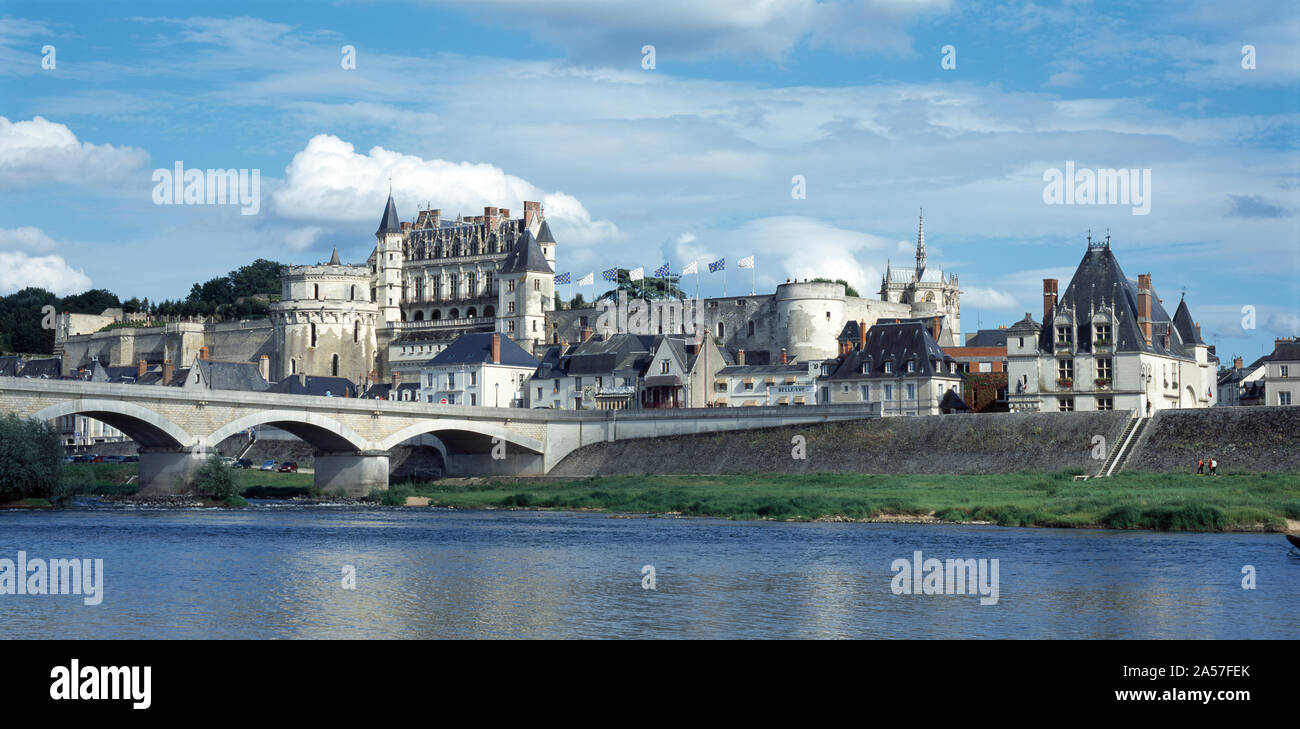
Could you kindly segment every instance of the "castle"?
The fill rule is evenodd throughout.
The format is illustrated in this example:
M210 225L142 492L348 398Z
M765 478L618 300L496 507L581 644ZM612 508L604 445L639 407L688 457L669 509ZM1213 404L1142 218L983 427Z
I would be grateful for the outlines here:
M513 218L507 208L485 207L482 215L445 220L439 209L419 209L415 221L402 221L390 192L375 235L375 246L365 264L343 264L335 251L327 264L286 266L281 273L281 299L271 304L269 318L211 323L186 322L102 331L98 318L64 314L55 335L65 374L97 363L102 366L188 367L197 357L236 362L259 362L265 355L273 382L292 375L343 377L367 389L370 384L395 380L415 381L421 366L464 333L497 332L539 356L547 345L584 340L601 320L599 308L556 309L555 282L557 243L539 202L524 201L523 217ZM831 359L839 355L837 337L850 320L870 326L879 320L926 319L934 324L941 346L960 344L960 294L957 277L927 266L923 217L918 231L914 269L886 268L879 300L847 295L842 283L787 281L770 294L705 299L695 320L734 359L742 350L750 363ZM685 320L671 316L672 304L651 302L650 325L661 333L687 332Z

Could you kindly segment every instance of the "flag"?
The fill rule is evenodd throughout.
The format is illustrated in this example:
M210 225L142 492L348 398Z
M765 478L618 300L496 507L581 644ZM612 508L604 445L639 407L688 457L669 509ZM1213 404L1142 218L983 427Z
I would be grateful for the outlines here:
M594 285L594 272L591 273L589 273L578 280L577 285L581 286L586 285Z
M568 272L561 274L557 274L554 279L554 285L569 285L571 282L571 274Z
M697 262L693 261L683 268L681 275L694 274L698 274L697 266Z
M629 280L633 281L644 280L644 271L643 267L638 267L631 270L629 274Z
M754 268L754 257L753 255L743 258L738 261L738 268L743 269L749 268L750 269Z
M667 262L660 267L654 270L654 276L659 278L663 278L669 276L670 272L670 268Z
M709 263L709 269L711 273L716 272L720 270L725 270L725 257L713 262Z
M617 282L617 268L612 268L602 272L602 278L607 281L613 282Z

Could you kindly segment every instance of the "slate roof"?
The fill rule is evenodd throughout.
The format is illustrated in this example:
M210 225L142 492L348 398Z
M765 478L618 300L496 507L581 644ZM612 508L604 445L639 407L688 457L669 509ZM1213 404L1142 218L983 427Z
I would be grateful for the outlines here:
M269 390L269 385L261 376L259 367L256 363L223 361L207 359L198 359L194 362L198 368L198 373L210 389L255 392L262 392ZM189 370L193 374L193 366Z
M962 346L969 347L1007 347L1008 329L980 329Z
M1276 342L1274 351L1268 355L1259 360L1260 363L1267 361L1278 362L1287 362L1300 361L1300 341L1288 341L1286 342Z
M865 348L856 348L841 359L839 367L825 379L856 379L875 376L930 376L938 374L949 374L947 364L956 360L944 352L931 335L928 327L918 321L895 323L878 323L868 328ZM916 362L916 372L907 373L907 364L910 360ZM884 370L886 362L893 362L892 372L887 374Z
M1051 319L1064 309L1074 311L1076 330L1074 339L1077 352L1092 351L1091 316L1105 307L1114 309L1112 332L1114 340L1113 350L1117 352L1143 352L1194 360L1193 343L1185 339L1163 306L1153 286L1151 294L1152 343L1147 345L1138 326L1138 282L1125 276L1109 246L1093 246L1087 250L1067 288L1060 296ZM1054 323L1046 320L1040 330L1039 351L1046 353L1053 352ZM1169 333L1169 345L1165 347L1164 336Z
M502 264L501 275L527 272L554 273L542 252L537 240L530 231L525 229L524 233L518 238Z
M1184 343L1191 344L1204 344L1198 333L1184 298L1180 297L1180 302L1173 319L1173 322Z
M845 324L841 332L837 337L837 341L841 341L848 340L855 343L859 342L861 329L858 321L850 319Z
M559 352L560 346L549 347L534 375L539 378L554 377L598 375L642 376L650 364L663 335L645 335L621 333L609 336L595 335L564 353Z
M386 208L377 230L375 234L390 233L401 233L401 227L393 198L390 191L387 201Z
M17 376L21 369L22 359L16 356L4 356L0 358L0 376Z
M426 362L424 366L433 367L452 365L492 363L491 346L493 333L489 332L463 334L435 356ZM505 365L537 368L539 360L529 353L508 336L498 335L500 339L500 363Z
M804 362L784 365L778 364L746 365L730 365L719 370L718 377L724 377L774 375L808 375L808 364ZM814 369L814 376L818 371Z
M542 221L537 237L537 241L540 243L547 243L552 244L556 243L555 239L547 221Z
M267 391L272 393L323 396L328 392L334 397L356 397L356 386L344 377L314 376L297 374L288 376L279 382L269 387Z
M364 397L370 399L377 399L407 401L419 401L419 383L413 382L401 382L398 387L397 397L392 397L392 385L387 383L372 385L365 393Z
M62 372L61 365L62 361L60 357L28 359L23 364L20 375L24 377L54 379L60 379Z

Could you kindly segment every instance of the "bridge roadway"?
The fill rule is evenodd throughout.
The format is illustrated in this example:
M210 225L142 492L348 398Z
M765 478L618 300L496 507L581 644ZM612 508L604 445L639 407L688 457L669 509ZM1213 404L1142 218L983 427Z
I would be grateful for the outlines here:
M253 426L268 425L283 429L313 446L316 455L315 482L322 492L358 496L388 487L389 449L426 433L438 439L448 475L543 475L575 449L595 442L879 417L879 410L859 404L625 411L573 411L482 407L138 385L0 377L0 412L49 421L66 415L83 415L106 423L132 438L139 447L141 493L181 492L189 489L200 466L222 441Z

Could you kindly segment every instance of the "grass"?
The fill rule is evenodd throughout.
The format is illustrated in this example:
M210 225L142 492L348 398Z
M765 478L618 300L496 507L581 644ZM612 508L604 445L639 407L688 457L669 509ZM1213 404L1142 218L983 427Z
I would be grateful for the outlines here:
M1073 481L1073 473L1042 474L1025 472L999 475L859 475L848 474L697 476L616 476L564 481L499 480L467 485L445 483L395 485L381 497L384 503L402 504L407 496L428 496L431 505L470 508L589 509L619 512L666 513L739 519L810 520L833 518L867 519L890 515L929 516L952 522L982 521L1008 526L1133 528L1198 531L1254 529L1285 530L1285 519L1300 511L1300 478L1284 474L1200 476L1180 474L1124 473L1111 478Z

